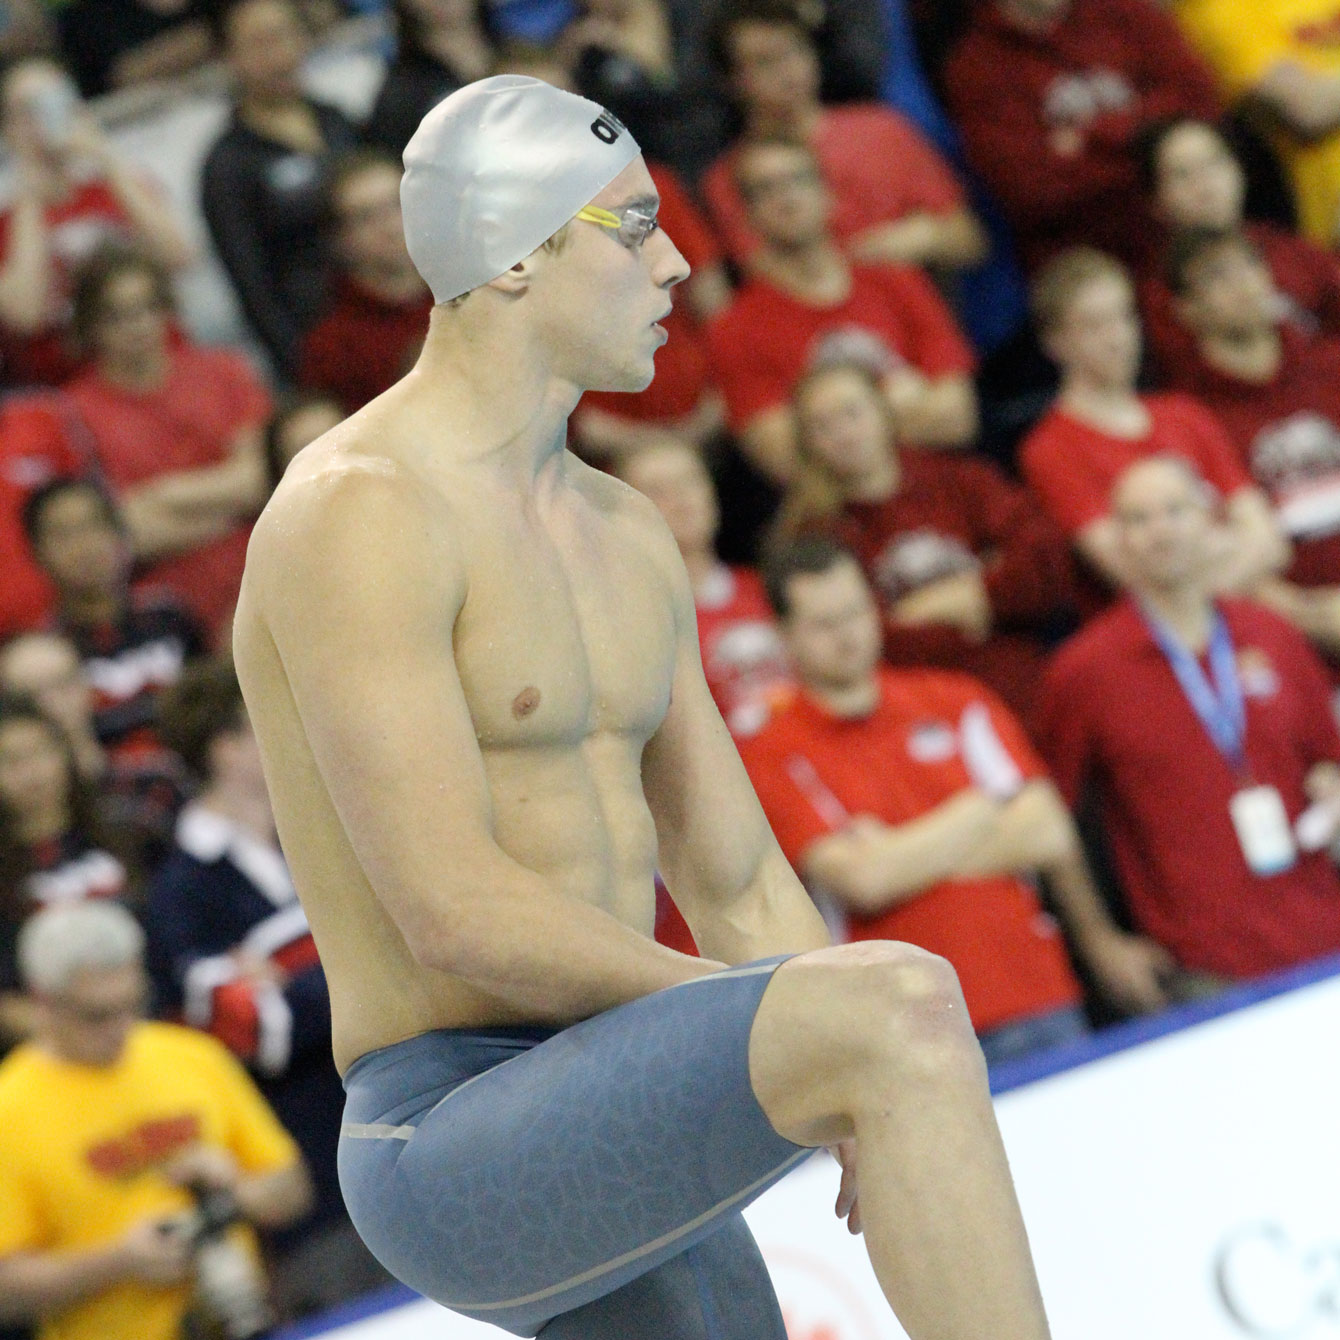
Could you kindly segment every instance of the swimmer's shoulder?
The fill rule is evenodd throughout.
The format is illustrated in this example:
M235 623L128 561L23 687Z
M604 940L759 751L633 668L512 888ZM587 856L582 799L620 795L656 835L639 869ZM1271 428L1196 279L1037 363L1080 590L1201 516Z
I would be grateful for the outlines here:
M377 420L356 415L314 441L294 459L256 523L249 547L244 592L250 603L271 609L274 604L309 598L318 590L351 582L366 590L383 588L388 599L405 583L423 582L436 598L463 598L465 565L459 539L460 527L449 500L383 447Z
M667 524L653 503L630 485L614 476L594 468L574 458L573 483L583 491L592 505L604 512L609 523L620 529L647 557L663 576L675 601L692 615L693 609L692 589L679 549Z

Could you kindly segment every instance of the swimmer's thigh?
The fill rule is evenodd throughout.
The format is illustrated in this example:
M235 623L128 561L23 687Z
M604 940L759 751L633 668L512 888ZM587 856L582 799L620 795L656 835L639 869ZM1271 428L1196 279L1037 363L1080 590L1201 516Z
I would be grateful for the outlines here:
M786 1340L786 1330L765 1264L742 1217L733 1215L707 1239L604 1297L553 1319L539 1332L539 1340L696 1340Z
M528 1337L555 1317L602 1298L698 1244L810 1152L779 1137L757 1102L750 1083L748 1055L753 1018L774 963L732 969L645 997L569 1028L455 1089L424 1113L385 1177L369 1185L384 1232L373 1242L351 1202L350 1211L376 1254L401 1280L452 1309Z

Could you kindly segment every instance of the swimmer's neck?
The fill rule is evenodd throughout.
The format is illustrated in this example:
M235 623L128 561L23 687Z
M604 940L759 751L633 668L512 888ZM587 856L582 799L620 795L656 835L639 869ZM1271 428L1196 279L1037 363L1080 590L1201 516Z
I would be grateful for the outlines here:
M464 306L455 312L435 307L423 350L406 381L435 424L449 426L449 434L434 433L433 455L462 463L487 463L523 483L562 472L568 420L584 389L552 372L553 361L537 334L520 323L467 318Z

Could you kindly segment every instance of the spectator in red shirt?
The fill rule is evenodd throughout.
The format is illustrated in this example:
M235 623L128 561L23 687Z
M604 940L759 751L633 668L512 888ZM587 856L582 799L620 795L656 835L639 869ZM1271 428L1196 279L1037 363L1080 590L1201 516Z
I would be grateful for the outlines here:
M1172 233L1188 229L1242 230L1262 256L1273 278L1275 315L1302 334L1340 337L1340 260L1320 246L1273 223L1244 219L1246 176L1228 141L1214 123L1181 117L1151 128L1139 146L1143 182L1158 221ZM1196 363L1195 338L1179 318L1161 255L1146 267L1140 283L1140 302L1151 350L1166 380L1182 385Z
M1250 602L1213 598L1214 525L1203 482L1183 460L1161 459L1137 463L1120 480L1112 503L1131 594L1094 621L1059 652L1046 678L1040 743L1061 791L1075 806L1091 786L1133 920L1140 932L1165 947L1182 970L1214 980L1256 976L1340 950L1340 879L1326 849L1340 828L1340 746L1325 671L1300 635L1271 611ZM1150 986L1183 992L1150 957Z
M94 692L94 721L99 740L115 764L154 759L165 769L169 761L157 731L157 705L162 692L177 681L187 661L203 652L203 639L196 625L179 603L166 592L143 589L132 593L129 586L131 555L128 537L111 497L93 481L58 479L33 494L25 510L24 523L32 549L58 591L56 625L77 647L84 676Z
M1213 119L1220 112L1212 74L1193 53L1172 20L1147 0L986 0L974 8L972 24L951 52L942 74L949 110L962 132L969 161L996 196L1012 226L1025 264L1031 271L1061 249L1084 242L1101 248L1137 262L1150 231L1132 146L1141 130L1154 121L1180 114Z
M874 375L860 364L833 364L809 373L795 393L800 465L781 517L784 534L823 529L835 534L856 554L879 598L883 616L885 659L895 665L929 665L969 673L991 687L1026 724L1030 719L1048 639L1058 633L1070 611L1072 573L1067 541L1027 492L986 461L955 453L897 449L893 415Z
M827 107L820 103L820 64L815 41L798 8L785 0L732 0L717 18L712 39L715 56L743 118L742 139L712 164L702 179L702 191L733 262L765 275L772 258L735 177L739 148L753 141L787 139L809 145L833 194L833 234L854 260L863 264L896 263L954 271L978 264L985 256L988 240L951 168L911 122L883 103L863 102Z
M679 549L693 589L700 651L707 684L729 730L738 740L754 734L791 695L795 685L763 584L753 567L723 564L715 548L721 514L715 488L700 452L688 441L662 436L621 459L619 476L651 500L661 513ZM690 930L661 882L657 880L656 941L684 953L698 953Z
M1034 280L1032 308L1045 349L1061 369L1062 385L1056 403L1022 443L1020 462L1026 481L1093 570L1111 586L1128 584L1116 521L1109 513L1111 490L1123 471L1137 460L1156 455L1177 455L1189 460L1224 500L1224 520L1214 527L1218 590L1242 590L1284 569L1289 553L1265 495L1253 484L1216 419L1199 403L1184 395L1141 395L1135 389L1140 353L1140 330L1130 276L1116 260L1090 249L1077 248L1055 258Z
M50 613L56 596L51 584L32 557L22 525L22 509L33 491L55 477L78 475L88 464L69 428L69 406L54 396L23 396L0 404L0 574L0 642L21 630L39 626Z
M1196 342L1183 374L1183 384L1215 412L1245 464L1273 504L1278 522L1293 543L1293 561L1283 580L1255 592L1306 633L1333 657L1340 655L1340 341L1308 337L1282 317L1277 290L1264 254L1244 232L1201 228L1175 235L1170 251L1169 270L1181 320Z
M573 427L585 453L597 459L615 459L668 432L703 445L723 431L724 415L705 335L704 325L726 307L732 294L716 236L677 176L665 166L652 162L646 165L660 197L659 223L692 268L688 279L672 293L675 307L662 323L669 339L656 358L656 375L650 386L636 394L587 391L573 417Z
M414 266L404 240L399 191L401 169L396 160L376 149L354 150L332 165L327 190L327 209L336 266L333 299L318 323L303 336L298 380L301 387L331 396L351 414L402 377L417 355L427 331L433 297Z
M623 460L619 476L651 500L668 525L684 561L694 592L700 649L707 683L730 731L738 739L756 733L772 712L791 695L792 679L763 585L754 569L723 564L714 550L720 515L713 483L700 453L689 443L666 437Z
M12 65L0 81L0 131L14 167L13 197L0 215L0 352L3 375L11 384L54 384L65 380L78 365L68 342L72 272L100 242L115 237L136 242L171 270L185 266L194 254L165 196L122 158L82 104L68 75L48 58L30 58Z
M709 345L726 400L729 427L754 465L776 482L787 483L796 461L794 414L789 398L802 376L814 363L859 358L875 367L897 419L900 440L926 446L964 446L977 432L977 407L971 376L975 360L942 299L922 273L908 267L852 265L835 242L827 225L831 201L813 153L802 145L770 140L741 147L735 163L736 180L750 207L750 218L764 240L769 261L708 328Z
M879 668L880 628L874 596L852 555L822 537L809 537L771 555L764 574L800 684L799 694L761 733L741 745L741 755L784 853L813 890L832 896L847 913L850 938L905 940L947 958L958 973L972 1021L992 1062L1086 1032L1078 987L1055 923L1042 913L1028 877L1072 855L1077 843L1069 816L1017 723L989 692L965 675Z
M101 469L116 495L147 579L174 592L216 640L224 636L239 589L251 521L265 498L262 432L271 410L270 397L249 365L236 353L196 346L174 335L172 298L166 271L143 254L108 248L93 257L80 275L76 293L75 329L94 357L93 368L69 385L68 393L91 436Z

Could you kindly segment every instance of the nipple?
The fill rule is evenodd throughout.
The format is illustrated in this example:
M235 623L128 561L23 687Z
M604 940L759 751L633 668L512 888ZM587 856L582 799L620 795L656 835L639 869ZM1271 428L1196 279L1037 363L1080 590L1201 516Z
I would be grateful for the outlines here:
M513 701L511 710L514 717L519 720L526 718L534 712L540 704L541 698L540 690L533 686L528 686L519 693Z

